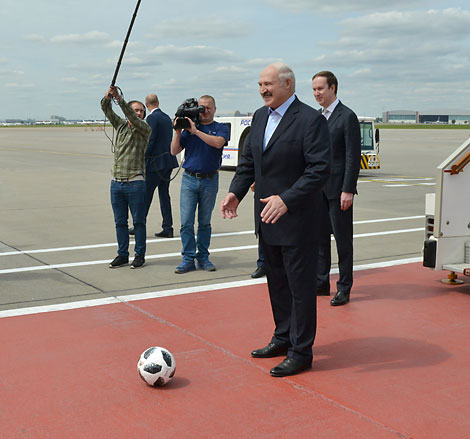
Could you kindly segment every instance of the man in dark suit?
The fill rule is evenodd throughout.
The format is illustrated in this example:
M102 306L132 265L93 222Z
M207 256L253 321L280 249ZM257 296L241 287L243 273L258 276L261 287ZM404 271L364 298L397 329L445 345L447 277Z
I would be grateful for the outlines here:
M158 97L154 94L149 94L144 101L149 113L146 120L152 129L152 133L147 147L145 156L146 168L146 213L148 214L155 190L158 186L158 191L162 221L162 231L154 234L155 236L172 238L174 236L171 203L169 192L169 188L171 173L173 169L178 167L178 162L175 156L171 155L170 148L173 132L173 124L169 116L160 110Z
M312 361L312 348L316 331L316 287L311 275L315 274L318 254L318 213L322 187L329 175L330 143L327 123L320 113L298 100L295 94L295 78L291 69L283 63L273 63L260 72L259 91L266 105L257 110L253 116L250 134L228 193L222 202L220 210L223 218L236 218L238 205L255 180L255 230L259 237L264 255L270 297L275 326L274 334L268 346L252 351L251 356L258 358L268 358L287 355L285 359L270 371L271 375L277 377L293 375L311 367Z
M322 192L323 214L323 221L324 225L320 228L321 232L317 280L317 295L330 295L329 273L331 266L331 232L335 238L338 255L339 277L337 284L337 291L330 303L333 307L348 303L353 282L353 200L356 189L360 167L361 153L361 139L359 122L355 113L337 99L338 81L334 74L328 71L322 71L313 76L312 83L314 97L322 107L322 113L327 120L332 144L332 159L331 174Z

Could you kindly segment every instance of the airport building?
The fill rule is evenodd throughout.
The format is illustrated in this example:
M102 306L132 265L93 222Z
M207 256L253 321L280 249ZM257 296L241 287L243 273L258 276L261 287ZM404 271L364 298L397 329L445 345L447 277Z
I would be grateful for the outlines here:
M427 112L403 110L397 110L393 111L387 111L382 114L382 121L385 123L392 123L413 124L417 123L432 124L470 124L470 111L453 110L449 111L439 111Z

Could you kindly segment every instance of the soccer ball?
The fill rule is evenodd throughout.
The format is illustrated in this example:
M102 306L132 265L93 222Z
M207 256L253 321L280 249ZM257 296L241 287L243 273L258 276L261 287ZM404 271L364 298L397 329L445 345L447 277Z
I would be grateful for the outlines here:
M175 361L173 356L167 349L160 347L151 347L142 353L138 362L137 367L140 376L148 385L157 387L162 386L169 382L173 377L175 373Z

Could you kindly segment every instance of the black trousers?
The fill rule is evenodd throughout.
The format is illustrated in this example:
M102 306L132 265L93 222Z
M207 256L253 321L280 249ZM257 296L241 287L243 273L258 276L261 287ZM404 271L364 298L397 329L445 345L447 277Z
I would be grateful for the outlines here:
M331 233L334 234L338 256L339 278L337 285L337 290L350 293L353 283L353 205L347 211L342 211L340 207L340 199L329 200L323 193L322 198L322 206L321 210L322 216L320 231L319 254L317 282L318 288L330 288L329 275L331 267Z
M173 232L173 224L171 202L169 191L169 186L172 169L166 169L155 172L156 171L149 172L147 167L146 178L146 215L147 215L151 205L156 187L158 190L159 200L162 219L162 228L164 232Z
M311 280L316 278L316 268L318 252L317 245L287 246L275 246L266 244L260 233L260 241L264 255L270 299L275 326L272 342L279 344L287 344L291 346L287 356L302 361L310 361L312 357L312 348L315 338L317 322L316 297L316 282Z

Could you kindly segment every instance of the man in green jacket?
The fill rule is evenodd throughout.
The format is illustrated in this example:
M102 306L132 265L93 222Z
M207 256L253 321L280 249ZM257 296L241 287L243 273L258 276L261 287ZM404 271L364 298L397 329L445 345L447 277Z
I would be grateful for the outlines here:
M111 193L111 203L113 208L118 246L118 256L110 263L109 268L116 268L129 264L129 253L128 210L131 211L135 233L135 258L130 268L141 268L145 262L146 240L145 177L145 152L151 132L150 126L144 121L145 113L145 106L140 101L131 101L127 104L115 87L111 86L101 101L101 107L104 113L116 131L115 142L113 146L114 162L112 170ZM111 98L114 98L121 108L127 120L121 118L112 110Z

